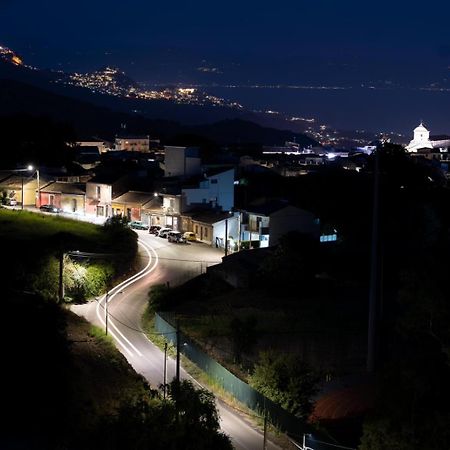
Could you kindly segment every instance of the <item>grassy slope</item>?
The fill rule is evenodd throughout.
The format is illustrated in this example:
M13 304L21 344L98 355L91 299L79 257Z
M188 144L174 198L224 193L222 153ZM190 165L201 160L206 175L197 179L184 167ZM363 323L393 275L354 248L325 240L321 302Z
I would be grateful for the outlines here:
M83 319L70 312L66 312L67 326L67 336L71 345L70 350L72 361L71 384L73 403L71 409L74 415L76 414L75 422L79 424L80 429L89 429L101 418L115 414L119 407L134 398L143 397L150 390L144 379L135 372L123 356L115 347L111 341L105 337L103 331L96 329Z
M94 242L103 240L102 227L84 222L72 220L57 216L52 216L32 213L28 211L0 209L0 238L9 238L13 236L15 240L25 240L44 239L52 236L58 233L70 233L78 236L82 239Z

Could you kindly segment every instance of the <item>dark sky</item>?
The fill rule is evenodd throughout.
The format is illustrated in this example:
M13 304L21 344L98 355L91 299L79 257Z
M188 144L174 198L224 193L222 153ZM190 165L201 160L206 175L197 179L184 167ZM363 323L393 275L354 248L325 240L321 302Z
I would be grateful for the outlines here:
M434 129L448 133L450 88L450 2L442 0L417 1L391 0L232 0L224 1L78 0L0 0L0 45L8 46L20 54L27 63L40 68L61 69L67 71L91 71L106 65L119 67L137 81L152 84L199 85L209 92L235 100L251 108L276 110L307 117L312 115L338 127L410 132L420 118L427 119ZM257 84L290 86L286 89L249 89L244 86Z
M0 43L16 50L28 61L41 67L88 70L110 63L120 66L142 79L151 78L151 70L166 64L173 68L176 61L181 72L189 65L198 66L205 62L223 72L230 71L231 66L240 64L244 73L246 64L258 68L260 76L275 79L278 71L273 65L280 64L287 72L299 59L313 63L353 65L363 73L370 64L418 67L418 62L429 62L433 68L446 67L450 61L449 3L435 0L419 3L390 0L367 1L343 0L280 0L271 2L248 0L215 2L208 0L159 2L136 0L119 1L109 0L81 0L74 2L55 0L0 0Z

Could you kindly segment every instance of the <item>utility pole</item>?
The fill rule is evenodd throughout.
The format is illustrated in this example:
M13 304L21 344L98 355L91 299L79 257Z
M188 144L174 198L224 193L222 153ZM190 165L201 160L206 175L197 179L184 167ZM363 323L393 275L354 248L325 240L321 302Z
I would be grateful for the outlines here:
M37 207L39 208L41 206L40 201L40 176L38 168L36 171L37 175Z
M225 221L225 256L229 255L228 254L228 217Z
M378 147L375 152L374 182L373 201L372 231L371 252L371 266L370 281L369 304L368 329L367 372L372 373L375 371L377 361L378 341L377 336L378 314L377 300L379 292L379 259L378 255L379 237L379 154L382 147Z
M167 341L164 346L164 365L163 384L163 398L166 399L166 393L167 375Z
M263 450L266 450L267 446L267 414L266 401L264 397L264 419L263 444Z
M179 319L177 319L176 326L176 380L177 390L179 389L180 381L180 326Z
M242 216L242 212L239 212L238 220L238 251L242 250L241 249L241 235L242 231L241 228Z
M59 288L58 297L60 302L62 303L64 299L64 284L63 280L64 264L64 252L62 251L60 252L59 263Z
M264 427L263 444L263 450L266 450L267 448L267 410L265 410L264 423Z
M108 302L109 290L107 287L107 290L105 298L105 331L106 337L108 334Z

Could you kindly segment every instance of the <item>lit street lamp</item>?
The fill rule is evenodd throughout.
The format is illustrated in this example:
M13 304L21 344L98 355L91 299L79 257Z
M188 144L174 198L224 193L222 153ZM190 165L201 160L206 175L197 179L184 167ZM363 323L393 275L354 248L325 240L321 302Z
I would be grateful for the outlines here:
M35 171L37 178L37 194L36 198L37 200L35 205L38 209L40 206L40 176L39 169L36 168ZM34 169L35 168L31 165L28 165L27 169L30 171L33 171Z

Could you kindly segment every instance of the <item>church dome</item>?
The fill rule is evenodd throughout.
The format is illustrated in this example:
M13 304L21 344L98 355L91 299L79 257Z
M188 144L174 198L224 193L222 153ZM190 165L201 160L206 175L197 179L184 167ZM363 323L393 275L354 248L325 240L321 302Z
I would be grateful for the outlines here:
M428 130L424 127L424 126L422 122L421 122L419 126L414 129L414 133L427 133L430 131Z

